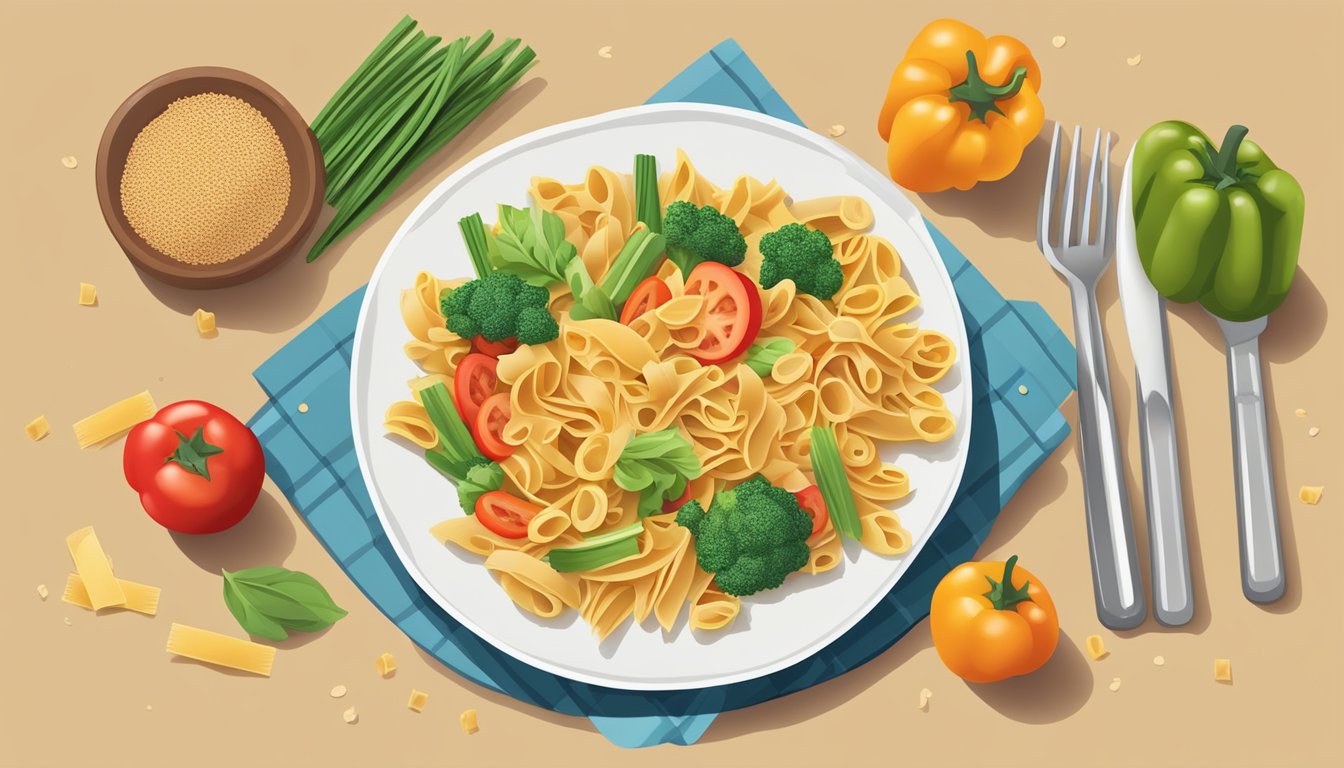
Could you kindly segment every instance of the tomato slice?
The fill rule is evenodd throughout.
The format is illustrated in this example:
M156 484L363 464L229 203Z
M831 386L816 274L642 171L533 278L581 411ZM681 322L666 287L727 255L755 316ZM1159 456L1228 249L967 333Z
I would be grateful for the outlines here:
M679 497L671 501L665 501L661 509L665 513L676 512L685 504L692 499L692 493L691 484L688 482L684 491Z
M453 393L455 404L464 422L468 425L474 424L482 403L494 393L497 385L497 359L481 353L470 353L464 358L455 371Z
M671 292L665 281L655 275L645 279L634 288L622 309L620 317L620 323L628 325L636 318L654 309L671 300Z
M477 500L475 506L475 517L485 528L504 538L519 539L526 537L528 524L532 518L542 511L541 507L518 498L504 491L491 491L481 495Z
M685 291L686 295L702 295L706 299L707 307L702 320L705 332L699 347L690 353L705 365L725 362L745 352L757 336L762 322L762 307L758 288L750 278L722 264L715 262L703 262L692 270L687 280Z
M495 461L502 461L514 452L515 447L503 441L502 433L508 423L511 413L509 394L504 391L490 396L480 406L474 425L473 433L478 446L485 455Z
M794 494L798 501L800 508L812 518L812 530L808 537L814 536L821 532L829 519L829 514L820 490L815 484L799 491Z
M519 347L519 343L516 337L511 337L498 341L490 341L479 335L472 339L472 348L477 352L495 358L511 353Z

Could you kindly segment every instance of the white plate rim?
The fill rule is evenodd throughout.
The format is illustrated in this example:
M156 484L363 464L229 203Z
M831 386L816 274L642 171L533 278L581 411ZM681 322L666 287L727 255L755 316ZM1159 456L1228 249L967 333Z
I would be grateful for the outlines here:
M475 157L432 188L402 222L380 257L364 290L354 335L351 356L350 412L354 448L361 476L382 527L403 568L425 595L482 641L530 667L574 682L631 691L668 691L693 690L730 685L767 676L813 656L844 635L873 610L900 581L946 515L960 487L966 467L975 391L967 357L968 345L960 299L922 215L897 186L849 149L798 125L754 111L711 104L676 102L623 108L547 126L499 144ZM837 623L824 638L766 665L693 683L610 679L559 666L547 660L497 640L459 610L423 575L390 527L387 513L373 482L362 417L359 380L361 352L377 285L388 262L408 233L414 230L428 210L439 204L440 198L496 161L536 143L552 141L562 135L658 114L668 121L680 116L744 124L755 129L780 133L844 164L847 173L878 193L882 203L897 212L921 242L955 308L953 325L938 329L950 337L959 353L953 367L961 369L959 385L966 390L956 421L956 434L960 444L951 481L925 535L917 539L895 569L889 583L843 622Z

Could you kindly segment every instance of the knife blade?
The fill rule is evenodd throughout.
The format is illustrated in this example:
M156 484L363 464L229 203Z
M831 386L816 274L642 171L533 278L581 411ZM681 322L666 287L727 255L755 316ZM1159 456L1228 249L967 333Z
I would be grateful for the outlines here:
M1171 386L1165 302L1152 285L1140 261L1136 238L1132 180L1133 150L1123 172L1116 223L1116 254L1119 294L1134 362L1145 499L1149 529L1155 619L1165 626L1182 626L1190 620L1194 610L1183 509Z

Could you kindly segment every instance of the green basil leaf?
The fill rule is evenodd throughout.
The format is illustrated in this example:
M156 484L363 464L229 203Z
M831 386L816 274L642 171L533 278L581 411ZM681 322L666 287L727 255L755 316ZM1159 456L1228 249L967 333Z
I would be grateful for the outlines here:
M677 498L685 489L687 481L698 477L703 469L689 442L674 427L656 432L636 436L625 446L614 467L613 478L617 485L626 490L641 492L638 508L639 516L644 517L661 512L663 502Z
M474 510L477 499L485 493L499 489L503 486L504 472L501 466L494 461L487 464L479 464L470 468L463 480L459 481L456 486L459 500L464 512L469 515L474 515Z
M252 634L277 640L286 638L285 629L308 632L323 629L347 615L346 611L335 604L321 584L307 574L278 567L263 567L234 572L224 571L224 595L226 604L244 629Z

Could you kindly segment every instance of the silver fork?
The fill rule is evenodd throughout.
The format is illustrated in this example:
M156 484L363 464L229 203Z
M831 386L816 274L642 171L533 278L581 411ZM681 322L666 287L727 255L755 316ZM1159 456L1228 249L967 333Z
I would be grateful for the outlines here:
M1110 134L1106 132L1103 152L1102 131L1098 129L1094 142L1081 219L1075 218L1076 185L1081 143L1081 127L1075 127L1058 231L1052 224L1053 201L1058 194L1061 130L1056 123L1039 217L1038 246L1059 275L1065 279L1071 293L1078 358L1079 451L1084 483L1086 519L1097 613L1102 624L1115 630L1137 627L1145 619L1146 607L1139 574L1131 513L1122 469L1096 291L1098 280L1109 266L1112 254L1108 247ZM1094 199L1100 197L1095 231L1089 236ZM1099 187L1096 183L1098 162L1102 167Z

